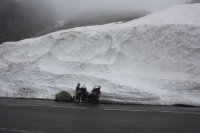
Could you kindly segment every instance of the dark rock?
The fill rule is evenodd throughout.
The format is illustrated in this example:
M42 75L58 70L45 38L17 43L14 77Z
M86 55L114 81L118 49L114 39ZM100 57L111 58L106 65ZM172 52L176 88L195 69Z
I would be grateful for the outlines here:
M189 4L198 3L200 3L200 0L191 0L193 1L189 2Z
M68 92L64 91L61 92L57 94L56 95L56 101L72 101L72 97Z
M55 17L52 5L53 6L50 2L35 0L0 0L0 45L4 42L14 41L18 41L20 40L34 37L35 35L44 30L48 28L46 27L51 27L56 25L56 22L53 16Z

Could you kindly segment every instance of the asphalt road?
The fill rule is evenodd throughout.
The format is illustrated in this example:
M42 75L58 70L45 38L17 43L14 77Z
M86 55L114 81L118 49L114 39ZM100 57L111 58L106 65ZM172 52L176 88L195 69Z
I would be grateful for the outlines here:
M49 101L37 100L15 99L0 99L0 133L200 133L200 107L191 107L169 106L157 106L135 105L102 104L94 105L90 103L78 103L80 104L70 103Z

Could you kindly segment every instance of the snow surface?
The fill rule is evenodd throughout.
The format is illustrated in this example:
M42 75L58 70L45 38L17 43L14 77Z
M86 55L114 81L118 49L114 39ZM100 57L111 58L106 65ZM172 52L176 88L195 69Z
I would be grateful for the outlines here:
M77 83L85 84L89 92L95 84L101 85L102 94L100 99L115 102L143 104L162 105L184 104L200 106L200 12L200 4L173 6L163 11L152 14L142 18L125 23L122 22L96 26L80 27L53 33L37 38L24 40L17 42L7 42L0 45L0 97L17 97L51 99L55 99L55 94L63 90L67 91L73 95Z

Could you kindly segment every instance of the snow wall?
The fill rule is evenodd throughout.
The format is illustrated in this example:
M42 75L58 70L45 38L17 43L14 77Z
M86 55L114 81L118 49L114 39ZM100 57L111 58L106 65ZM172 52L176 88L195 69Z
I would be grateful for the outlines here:
M200 12L200 4L173 6L163 11L152 14L142 18L125 23L120 22L105 25L82 27L56 32L37 38L24 40L17 42L7 42L0 45L0 97L17 97L30 98L55 99L55 94L63 90L67 91L73 95L77 83L85 84L88 91L91 91L94 85L101 85L102 94L100 100L116 102L139 104L164 105L183 104L200 106Z

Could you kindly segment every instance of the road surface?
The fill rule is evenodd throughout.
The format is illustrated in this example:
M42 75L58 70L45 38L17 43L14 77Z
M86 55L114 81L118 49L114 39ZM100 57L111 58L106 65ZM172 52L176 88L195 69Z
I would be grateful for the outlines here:
M191 107L169 106L158 106L136 105L128 105L106 104L102 104L94 105L90 103L81 103L77 104L73 103L60 102L40 100L14 99L0 99L0 133L200 133L200 107Z

